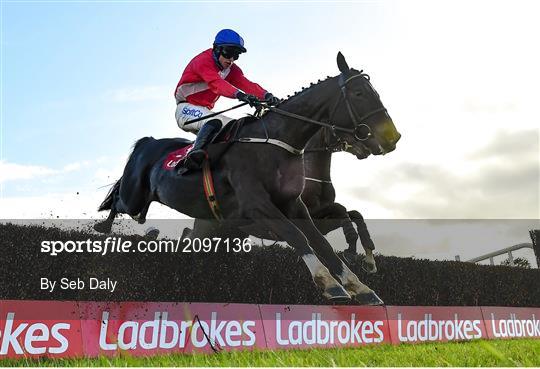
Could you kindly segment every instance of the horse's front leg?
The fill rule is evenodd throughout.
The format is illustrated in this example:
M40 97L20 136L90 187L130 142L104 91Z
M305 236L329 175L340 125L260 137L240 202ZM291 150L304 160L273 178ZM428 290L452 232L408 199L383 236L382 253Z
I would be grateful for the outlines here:
M354 257L357 253L357 248L358 234L354 227L345 207L338 203L331 203L321 208L315 212L310 212L314 222L320 232L324 235L338 228L342 228L348 247L344 252Z
M269 195L262 185L258 185L252 180L247 180L244 176L237 181L232 183L235 189L242 194L238 199L240 214L242 218L252 220L256 226L262 229L270 231L293 247L302 258L309 270L314 281L323 291L323 296L329 299L336 300L349 300L351 297L341 284L332 276L327 267L318 259L303 233L283 213L271 200Z
M362 267L369 273L376 273L377 269L376 264L373 253L375 246L363 217L357 210L348 211L348 215L352 221L354 221L356 225L359 237L366 254Z
M378 297L374 291L360 281L359 279L335 253L331 245L316 227L312 220L306 207L300 198L290 205L287 214L293 222L303 233L306 236L309 243L318 254L322 257L329 267L331 272L340 279L343 285L350 294L356 296L356 300L362 304L377 305L383 304L382 300Z
M358 211L349 211L342 205L338 203L332 203L312 214L312 216L317 227L324 235L340 227L343 229L344 235L349 246L344 252L344 256L347 261L351 263L356 259L357 253L357 242L359 236L366 255L361 264L363 269L369 273L376 273L377 269L373 253L375 247L368 230L363 217ZM353 227L353 220L356 225L357 229Z

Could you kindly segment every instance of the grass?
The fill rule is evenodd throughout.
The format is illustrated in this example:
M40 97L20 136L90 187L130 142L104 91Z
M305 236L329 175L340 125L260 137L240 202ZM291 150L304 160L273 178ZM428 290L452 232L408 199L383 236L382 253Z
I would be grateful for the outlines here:
M350 367L363 366L386 366L399 367L412 366L435 367L456 367L491 366L514 367L519 366L540 367L540 340L509 340L481 341L454 343L433 343L395 346L385 345L356 348L242 352L224 352L208 355L197 354L193 355L180 355L176 354L141 358L126 356L112 358L54 359L12 359L0 360L0 366L180 366L184 367L197 366L238 366L242 367L263 366L346 366Z

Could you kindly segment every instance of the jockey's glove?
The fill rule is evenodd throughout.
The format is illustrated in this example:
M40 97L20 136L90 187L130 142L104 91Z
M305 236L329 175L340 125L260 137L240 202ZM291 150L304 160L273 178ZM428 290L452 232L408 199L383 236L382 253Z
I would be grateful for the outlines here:
M275 97L272 93L268 92L267 92L264 97L264 99L267 103L270 106L274 106L278 105L281 101L279 98Z
M256 105L260 102L257 97L252 95L246 94L241 91L238 91L236 94L236 98L241 101L247 103L252 107Z

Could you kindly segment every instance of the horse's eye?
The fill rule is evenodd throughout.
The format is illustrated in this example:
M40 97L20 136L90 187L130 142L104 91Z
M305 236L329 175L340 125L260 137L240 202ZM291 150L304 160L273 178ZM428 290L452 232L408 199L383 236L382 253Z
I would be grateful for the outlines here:
M359 97L363 95L363 92L359 91L358 91L353 94L358 97Z

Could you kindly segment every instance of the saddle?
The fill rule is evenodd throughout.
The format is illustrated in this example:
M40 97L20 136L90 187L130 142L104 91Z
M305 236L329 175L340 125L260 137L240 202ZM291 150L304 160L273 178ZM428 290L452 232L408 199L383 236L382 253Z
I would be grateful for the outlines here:
M258 118L252 116L248 116L243 118L229 122L212 138L206 149L208 156L207 160L203 163L202 168L203 186L206 199L215 219L220 221L223 219L214 188L211 167L215 165L232 144L237 141L237 137L240 130L243 125L258 120ZM193 143L169 153L163 164L163 168L167 170L172 170L183 171L177 166L182 166L188 153L193 148ZM189 173L187 169L182 175Z
M231 121L223 127L221 129L211 140L206 149L210 166L212 166L216 164L222 156L236 140L238 133L243 125L251 123L259 119L251 115L245 117ZM162 166L164 170L178 170L180 166L182 166L186 157L193 145L193 143L177 149L169 153L164 161Z

